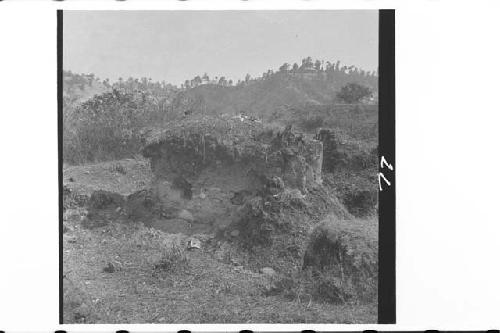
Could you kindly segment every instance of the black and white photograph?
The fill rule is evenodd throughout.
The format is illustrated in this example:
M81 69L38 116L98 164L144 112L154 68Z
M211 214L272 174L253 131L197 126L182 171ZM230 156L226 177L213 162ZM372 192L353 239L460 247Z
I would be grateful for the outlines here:
M62 304L61 323L99 324L248 323L306 323L373 324L379 322L379 240L380 192L394 184L392 156L379 159L379 111L379 70L379 10L133 11L89 11L67 10L59 13L62 36L60 73L62 124L60 131L61 190Z
M324 332L455 331L493 332L500 327L498 192L500 155L496 153L500 135L496 99L500 74L498 40L500 2L489 0L306 0L0 0L0 143L1 147L0 236L0 333L33 332L83 333L248 332Z

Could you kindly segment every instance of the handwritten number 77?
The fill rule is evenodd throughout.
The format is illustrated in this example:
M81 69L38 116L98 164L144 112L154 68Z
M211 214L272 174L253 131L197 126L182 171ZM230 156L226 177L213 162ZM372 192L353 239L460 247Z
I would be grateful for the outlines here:
M381 180L383 179L385 183L389 186L391 186L391 183L385 176L382 172L379 172L378 174L379 190L382 191L383 189ZM380 166L382 169L386 166L389 170L393 171L394 169L392 165L388 163L384 156L381 157Z

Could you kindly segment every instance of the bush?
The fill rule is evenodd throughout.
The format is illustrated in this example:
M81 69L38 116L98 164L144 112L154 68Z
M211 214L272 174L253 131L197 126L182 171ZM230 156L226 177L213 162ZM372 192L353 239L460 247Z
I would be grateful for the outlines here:
M124 175L126 174L126 170L124 166L119 163L114 163L116 164L111 165L110 170L112 172L116 172Z
M352 215L359 217L364 217L369 215L374 212L378 199L378 194L376 189L370 190L355 189L351 188L351 191L346 192L342 199L343 204L344 204Z
M174 245L174 246L168 248L164 250L159 262L155 264L154 269L156 270L170 272L177 272L186 270L189 266L189 262L187 257L183 249L178 246Z
M141 146L141 131L146 126L157 123L164 116L156 111L154 106L141 94L126 93L118 90L97 95L74 109L69 108L64 112L63 149L63 157L66 163L77 164L119 159L131 157L138 153Z
M360 85L356 83L349 83L341 88L340 92L337 93L337 98L349 104L357 103L361 101L363 98L367 97L371 94L371 90L367 87Z
M351 300L372 301L376 299L378 285L378 257L377 224L370 220L362 221L355 220L349 221L339 221L330 217L314 229L311 235L310 240L304 255L303 264L303 270L311 269L315 282L314 289L314 295L329 301L342 303Z

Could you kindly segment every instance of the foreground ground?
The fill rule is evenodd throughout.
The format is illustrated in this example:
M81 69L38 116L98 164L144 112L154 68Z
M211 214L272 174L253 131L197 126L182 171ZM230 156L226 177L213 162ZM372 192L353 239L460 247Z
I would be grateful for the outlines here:
M211 235L199 236L203 241L201 248L185 252L185 257L177 258L167 251L175 243L180 249L186 246L187 236L180 234L169 234L137 224L133 225L111 223L106 226L89 230L82 227L81 222L85 217L85 209L76 207L65 211L65 229L63 245L65 322L102 323L326 323L375 323L377 319L377 304L351 304L337 305L314 301L309 295L298 293L292 297L269 293L276 276L253 271L221 256L213 245L217 240ZM121 162L64 168L64 183L75 192L89 195L93 190L102 189L128 194L145 187L150 181L149 166L144 161L126 160ZM165 258L173 258L171 266L165 267L160 265Z

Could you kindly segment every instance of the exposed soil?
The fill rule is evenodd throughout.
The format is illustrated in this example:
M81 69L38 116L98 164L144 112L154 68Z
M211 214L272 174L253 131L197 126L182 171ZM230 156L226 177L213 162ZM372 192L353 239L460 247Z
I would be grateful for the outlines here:
M256 249L247 253L242 247L243 230L233 228L234 214L244 211L249 184L238 184L241 179L238 170L225 167L206 169L191 186L191 198L186 198L181 188L168 182L167 186L158 186L159 182L152 174L148 163L142 160L125 160L115 162L64 168L64 184L74 194L90 196L97 190L109 191L118 195L97 219L90 205L83 207L77 204L65 210L64 219L65 230L63 243L64 255L64 319L68 323L278 323L374 323L377 319L377 307L375 303L359 303L333 304L320 301L306 293L296 292L286 297L279 293L270 292L290 267L280 266L280 261L291 259L294 266L299 263L306 244L297 244L298 248L291 248L279 236L272 247ZM185 264L176 266L176 259L165 253L173 247L185 249L190 235L201 241L201 248L185 251ZM333 207L332 203L321 203L324 194L312 192L307 194L307 200L314 203L317 216L307 215L312 222L321 220L319 207L323 204L325 213ZM280 218L300 225L304 220L304 207L299 210L292 208ZM163 197L161 208L147 206L149 194ZM173 268L168 270L158 268L165 257L174 263ZM270 266L276 270L276 276L259 273L263 267ZM309 225L304 224L301 239L306 240ZM105 221L87 228L89 221ZM294 194L288 194L287 202L293 204ZM276 251L275 255L269 256L269 251Z

